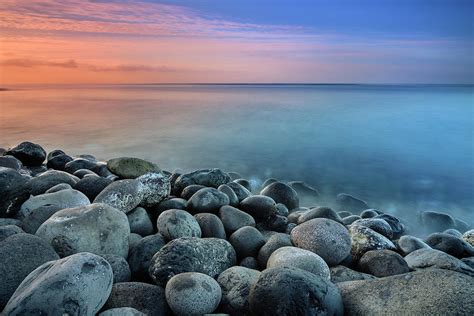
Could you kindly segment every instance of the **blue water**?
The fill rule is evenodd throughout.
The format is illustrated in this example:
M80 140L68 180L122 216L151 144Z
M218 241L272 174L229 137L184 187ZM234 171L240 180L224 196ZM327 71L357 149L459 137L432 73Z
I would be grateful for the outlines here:
M136 156L152 160L168 171L177 168L185 171L205 167L216 167L238 172L258 183L269 177L290 180L303 180L316 187L330 198L341 191L357 195L376 207L414 213L421 210L432 209L451 212L474 222L474 109L473 86L388 85L102 85L98 86L19 86L0 92L0 146L7 147L24 140L38 142L48 149L62 148L71 154L90 153L102 159L120 156Z

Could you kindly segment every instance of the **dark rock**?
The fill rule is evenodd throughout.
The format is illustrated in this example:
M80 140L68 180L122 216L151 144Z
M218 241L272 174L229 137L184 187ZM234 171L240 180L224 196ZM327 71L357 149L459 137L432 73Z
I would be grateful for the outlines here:
M228 172L229 176L230 176L232 181L236 179L242 178L242 175L236 172Z
M23 229L18 226L14 225L2 225L4 226L0 226L0 242L8 237L12 235L23 233L24 233Z
M345 258L349 255L351 248L351 240L347 228L341 224L329 219L321 218L317 218L308 221L295 227L291 233L291 239L294 245L300 248L314 252L323 258L329 266L337 265Z
M401 255L395 252L390 250L386 250L374 250L366 252L360 259L358 263L358 267L360 271L373 275L377 277L385 277L400 274L406 273L410 271L408 265Z
M320 194L318 190L302 181L290 181L292 182L288 182L288 185L297 192L298 196L299 196L300 200L304 200L313 202L317 200L320 196Z
M239 199L233 189L229 186L225 184L218 186L218 190L224 193L228 196L229 200L229 205L236 207L239 205Z
M338 206L338 210L341 211L347 211L353 213L359 213L362 211L370 208L367 204L366 202L351 195L343 193L341 193L337 195L336 200L336 205Z
M16 158L13 156L8 155L6 156L0 156L0 167L10 168L16 170L14 171L19 171L23 166L20 160Z
M58 184L45 191L45 193L52 193L57 192L63 190L71 190L73 189L72 186L66 183L61 183L59 184Z
M208 237L212 237L226 239L226 234L224 226L222 222L219 217L213 214L209 213L200 213L193 216L197 221L201 229L201 237L205 238Z
M90 170L86 169L79 169L72 174L80 179L87 175L92 175L99 176L96 173Z
M274 182L263 189L259 194L270 197L277 203L281 203L285 205L289 209L287 210L292 210L299 207L299 200L297 192L292 188L286 184L281 182Z
M257 257L259 265L262 269L266 269L268 259L274 251L282 247L288 246L292 246L291 240L289 235L282 233L278 233L270 237L266 242L260 249Z
M166 244L166 242L163 236L159 234L155 234L142 238L135 246L131 247L128 258L128 261L133 278L145 281L147 281L150 279L148 271L152 257Z
M274 231L277 232L285 232L287 228L288 222L288 220L286 216L277 215L273 215L258 224L257 223L257 228L261 229Z
M442 251L458 258L462 258L467 257L474 256L474 247L469 244L461 239L456 237L449 234L441 233L434 233L429 235L425 241L429 246L435 249Z
M221 192L214 188L203 188L194 193L188 201L187 205L187 209L193 212L198 213L214 212L215 213L223 206L229 204L229 198L225 193Z
M418 238L413 236L408 235L404 235L398 239L397 244L398 248L403 255L406 255L416 250L425 248L427 249L431 249L431 247L425 243L425 242Z
M23 280L29 274L35 269L44 263L53 260L59 259L59 257L51 246L39 238L33 235L22 233L9 236L0 242L0 311L5 306L7 302Z
M456 228L459 232L463 233L469 230L470 229L470 225L466 222L460 219L456 218L455 217Z
M337 284L341 292L346 315L399 315L400 313L408 315L472 315L474 311L474 278L450 271L435 269L428 269L372 280L346 282Z
M88 175L81 179L74 185L74 189L75 189L83 193L88 197L91 202L96 198L99 193L103 191L106 187L112 183L112 180L92 175Z
M467 257L469 258L464 258L460 260L471 268L474 269L474 257Z
M109 309L123 307L131 307L147 315L160 316L170 315L170 310L166 302L165 291L162 287L155 285L138 282L124 282L122 283L117 283L113 285L110 295L103 309Z
M343 218L348 217L354 215L350 212L346 211L341 211L337 212L340 217Z
M382 235L367 227L359 225L350 225L349 232L351 240L351 254L356 261L360 259L365 252L372 250L378 250L383 249L396 250L396 248L392 241Z
M456 227L456 223L453 217L448 214L443 213L439 212L430 211L426 211L421 213L421 221L423 228L427 230L427 232L441 232L447 229Z
M255 222L254 218L250 215L234 207L230 206L224 206L219 209L218 214L221 220L228 235L230 235L237 230L242 227L247 226L255 226Z
M361 218L372 218L377 216L380 214L374 209L369 209L362 211L360 214Z
M403 234L405 230L405 225L402 223L400 221L397 217L387 214L382 214L375 217L373 218L378 219L382 219L386 221L390 226L392 230L393 236L394 239L398 238L403 235Z
M230 182L225 185L229 186L232 189L237 196L239 201L240 202L246 198L252 195L252 193L246 189L246 188L239 184L235 182Z
M123 179L134 179L139 177L147 173L152 172L156 173L161 171L159 167L155 164L142 159L130 157L121 157L117 158L111 159L107 161L107 166L110 171L118 176Z
M271 198L266 196L260 195L253 195L242 200L240 204L240 208L245 212L249 214L257 220L261 220L273 216L277 215L277 209L275 201Z
M462 238L462 233L456 229L452 228L450 229L448 229L443 232L444 234L448 234L458 238Z
M336 286L327 280L309 272L295 268L281 267L283 268L271 268L263 271L257 281L251 288L249 296L249 302L250 310L253 315L315 315L319 314L323 315L343 315L344 308L340 294Z
M18 145L8 150L4 155L9 155L13 156L18 159L26 166L40 166L46 158L46 153L44 149L40 145L29 142L23 142Z
M331 276L331 280L333 283L337 283L349 281L362 280L366 280L375 279L376 277L372 275L356 271L353 270L345 266L341 265L336 265L338 266L331 267L330 270Z
M261 233L254 227L248 226L240 228L232 234L229 238L230 243L236 251L237 257L242 258L250 256L255 257L260 249L265 243L265 240Z
M96 166L96 162L91 161L87 159L81 158L76 158L71 161L67 163L66 163L64 167L66 171L72 174L78 170L83 169L93 170Z
M21 228L23 228L23 226L22 221L18 220L19 219L8 218L4 218L0 217L0 227L3 226L9 225L13 225L17 226Z
M390 239L393 238L393 232L391 227L385 220L378 218L363 218L353 222L352 225L359 225L367 227L384 236Z
M356 221L361 219L361 217L357 215L350 215L352 216L344 217L342 220L343 224L346 225L350 225Z
M172 277L166 285L165 293L168 304L175 315L201 315L211 313L217 308L221 299L221 289L216 280L205 274L194 272L186 272Z
M262 189L269 185L273 183L278 182L278 180L274 178L269 178L267 179L266 179L262 185Z
M201 169L189 173L183 174L178 177L175 182L175 186L178 194L186 187L192 184L198 184L203 185L207 187L212 187L216 188L223 184L230 182L230 176L226 173L218 169Z
M221 272L235 264L236 260L236 255L232 245L223 239L213 238L204 238L189 237L185 238L180 238L173 240L160 249L153 257L150 265L149 272L151 277L156 283L164 285L174 275L185 272L198 272L206 274L212 277L218 276Z
M219 310L230 315L245 315L249 314L249 302L248 298L250 289L257 281L260 275L259 271L239 266L235 266L226 270L220 274L217 280L222 289L222 298L220 303Z
M56 149L52 151L47 154L47 159L48 161L55 157L60 155L64 155L65 153L64 151Z
M24 201L25 201L29 198L31 189L28 177L22 175L13 169L9 168L0 167L0 217L11 216L16 214L20 208Z
M185 210L186 208L187 201L186 200L181 198L169 197L170 198L166 198L158 204L148 209L150 215L152 220L152 222L156 222L157 217L163 212L170 209L180 209Z
M190 185L184 188L180 195L182 199L184 199L189 200L195 193L201 189L206 188L206 187L202 185L198 185L194 184L195 185Z
M303 207L299 207L299 208L292 210L287 217L289 223L298 223L299 217L309 212L310 210L309 208Z
M311 209L307 212L299 216L297 223L300 224L312 219L317 218L324 218L333 220L337 222L342 223L342 220L340 216L332 209L328 207L317 207Z
M240 261L239 266L250 269L257 270L258 270L259 267L258 262L255 257L245 257Z
M241 185L247 189L248 191L252 192L253 190L252 185L250 181L246 179L237 179L232 181Z
M63 208L62 206L47 204L34 209L25 216L22 221L23 223L23 227L26 232L31 234L35 234L38 228L48 219L55 213Z
M47 190L58 184L64 183L68 184L73 187L80 179L74 176L62 171L53 170L49 170L31 179L30 181L31 187L31 195L37 195L45 193Z
M66 169L65 165L73 160L74 159L70 156L65 154L60 154L53 157L47 161L47 168L55 169L56 170L65 171Z
M169 240L176 239L182 237L201 237L201 230L199 224L193 216L184 210L173 209L171 210L167 210L160 214L157 220L157 228L159 233Z
M106 310L97 315L99 316L146 316L146 314L139 311L133 308L129 307L123 307L119 308L115 308Z
M139 234L142 236L147 236L153 234L154 230L153 225L148 214L145 209L141 207L137 207L127 214L127 216L130 228L130 232Z
M282 203L278 203L276 204L277 210L277 214L275 215L278 215L286 217L289 215L289 211L287 207L283 204Z
M107 260L111 267L113 272L113 283L126 282L130 281L131 276L131 272L128 264L126 260L122 257L116 255L110 254L104 254L106 255L101 255L103 258Z

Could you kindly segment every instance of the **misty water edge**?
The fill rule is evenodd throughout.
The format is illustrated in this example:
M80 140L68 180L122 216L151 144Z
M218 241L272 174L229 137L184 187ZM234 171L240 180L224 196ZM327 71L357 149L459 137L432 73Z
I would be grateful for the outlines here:
M40 144L49 151L59 147L71 154L91 153L101 159L123 156L135 156L156 162L163 169L189 171L199 168L215 167L237 172L252 180L256 187L269 177L285 180L301 180L318 189L325 198L313 204L330 204L337 193L344 192L360 197L373 207L404 216L415 215L420 211L436 210L450 213L469 222L474 223L474 130L474 102L472 86L415 85L411 86L361 85L99 85L95 86L17 86L0 93L0 147L9 147L27 139Z

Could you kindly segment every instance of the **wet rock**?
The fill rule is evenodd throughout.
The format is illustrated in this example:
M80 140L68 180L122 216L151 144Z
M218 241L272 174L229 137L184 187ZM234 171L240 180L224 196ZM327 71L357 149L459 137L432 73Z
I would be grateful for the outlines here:
M55 213L63 208L62 206L46 204L35 209L30 212L22 219L24 231L31 234L35 234L38 228L48 219Z
M329 219L321 218L313 219L299 225L292 230L291 235L291 239L294 245L300 248L311 251L322 257L329 266L337 265L349 255L351 248L351 239L348 230L341 224Z
M249 300L248 298L250 289L257 281L260 275L260 272L249 268L235 266L226 270L220 274L217 280L222 290L222 298L219 306L219 310L230 315L245 315L249 314Z
M376 219L382 219L386 221L390 226L392 230L393 238L398 238L403 235L403 234L405 230L405 226L397 217L387 214L382 214L375 217L373 218Z
M142 159L130 157L122 157L111 159L107 161L107 166L110 171L118 176L123 179L134 179L143 175L149 172L161 172L160 168L155 164Z
M310 210L309 208L303 207L299 207L299 208L292 210L287 217L289 223L298 223L299 217L309 212Z
M415 269L436 268L450 270L466 274L474 278L474 270L465 264L460 260L450 255L438 250L434 249L420 249L410 253L404 258L408 265L411 269Z
M229 205L236 207L239 205L239 199L233 189L229 186L225 184L221 185L218 188L219 191L222 192L228 196L229 200Z
M236 231L229 237L229 241L235 250L238 257L241 258L252 256L250 257L255 257L260 249L265 243L265 240L261 233L254 227L248 226L240 228Z
M229 198L225 193L221 192L214 188L203 188L198 191L192 195L187 204L187 209L196 213L216 212L223 206L229 204Z
M19 286L8 302L3 312L6 315L92 315L97 313L106 301L111 291L113 274L110 266L103 257L88 253L79 253L60 260L46 262L28 275Z
M127 214L127 216L130 228L130 232L139 234L142 236L147 236L153 234L154 228L153 230L153 225L145 209L141 207L137 207Z
M10 168L16 170L14 171L19 171L23 166L20 160L10 155L6 155L8 156L0 156L0 167Z
M4 226L0 226L0 242L8 237L12 235L23 233L24 233L23 229L18 226L14 225L2 225Z
M18 220L19 219L8 218L4 218L0 217L0 227L2 226L9 225L13 225L17 226L21 228L23 228L23 226L22 221Z
M155 285L138 282L125 282L121 283L117 283L113 285L110 295L103 309L108 309L124 307L131 307L147 315L160 316L170 315L170 311L165 297L165 291L162 287Z
M372 218L377 216L380 214L374 209L369 209L362 211L360 214L361 218Z
M113 182L100 192L94 200L94 203L101 203L106 204L115 208L125 213L129 212L135 208L142 202L143 198L142 185L138 180L134 179L128 179L126 180L121 180Z
M73 160L65 164L64 168L68 173L73 174L78 170L82 169L86 169L91 170L93 171L96 166L96 163L97 162L82 158L74 158Z
M229 186L232 189L237 196L239 201L240 202L246 198L252 195L252 193L244 187L241 185L235 182L230 182L225 185Z
M406 255L416 250L425 248L427 249L431 249L431 247L425 243L425 242L418 238L413 236L407 235L403 235L397 242L397 244L398 248L403 255Z
M330 271L328 266L324 260L319 256L313 252L295 247L286 246L278 249L274 251L268 260L267 264L267 268L282 267L288 267L299 268L317 275L325 279L330 280Z
M137 181L141 184L140 193L143 198L140 205L147 207L151 207L158 204L170 194L171 186L168 178L161 173L147 173L137 178Z
M187 212L183 210L177 210L167 210L160 214L157 220L157 228L159 233L169 240L176 239L182 237L201 237L201 230L199 224L193 216Z
M85 251L97 254L115 254L126 258L128 254L130 229L126 215L114 208L104 204L95 203L90 205L60 210L53 215L38 228L35 234L52 245L61 257L64 257L76 253Z
M454 218L448 214L443 213L439 212L430 211L426 211L421 213L421 221L424 229L425 229L429 232L440 232L450 228L455 228L456 224Z
M382 235L367 227L359 225L350 225L349 232L351 240L351 254L356 261L361 258L364 253L371 250L376 250L383 249L396 250L396 248L392 241Z
M57 149L52 151L47 154L47 159L48 161L53 158L60 155L64 155L65 153L64 151Z
M283 204L281 203L277 203L276 205L277 209L277 214L275 215L285 216L286 218L289 214L289 211L287 207Z
M31 189L28 177L22 175L13 169L9 168L0 167L0 217L11 216L17 213L24 201L28 199L30 195L30 189Z
M249 296L249 304L251 313L255 315L314 315L318 314L333 315L343 315L343 309L342 300L338 290L330 281L311 273L297 268L280 267L267 269L262 272L256 283L252 286Z
M434 233L429 235L425 241L431 248L439 250L449 254L458 258L462 258L467 257L474 256L474 248L468 243L461 239L456 237L449 234L441 233Z
M92 175L88 175L81 179L74 185L74 189L75 189L83 193L88 197L90 201L94 201L98 194L104 190L108 186L113 182L112 180Z
M448 229L443 232L444 234L448 234L455 237L460 238L462 238L462 233L456 229L450 228L452 229Z
M434 269L427 269L389 277L365 281L357 281L338 283L344 304L346 315L398 315L402 310L404 315L469 315L474 313L474 302L472 298L474 294L474 278L468 277L462 274L450 271ZM453 293L451 296L446 293Z
M172 277L166 285L165 293L168 304L175 315L201 315L213 312L217 307L221 299L221 289L216 280L205 274L194 272L186 272Z
M131 249L138 244L138 243L143 237L141 235L134 233L130 233L129 238L129 250Z
M346 211L341 211L337 212L340 217L343 218L348 217L354 215L350 212Z
M201 189L206 188L206 186L194 184L195 185L190 185L184 188L180 195L181 198L187 200L189 200L192 196L192 195Z
M275 201L271 198L266 196L260 195L253 195L242 200L240 204L240 208L245 212L249 214L254 218L258 220L262 220L277 214L277 209Z
M285 231L286 234L291 234L291 232L297 225L294 223L289 223L288 222L287 227Z
M201 169L192 172L180 175L175 181L175 185L177 193L181 193L184 188L192 184L198 184L203 185L207 187L211 187L216 188L223 184L230 182L230 176L226 173L219 169Z
M343 193L341 193L337 195L336 200L336 204L338 208L339 211L347 211L353 213L359 213L364 210L369 209L370 209L366 202L351 195Z
M150 278L148 272L152 258L166 243L165 238L160 234L156 234L142 238L135 246L131 247L128 258L128 261L132 275L136 279L143 280L147 280Z
M57 192L63 190L72 189L74 188L70 185L66 183L61 183L59 184L58 184L45 191L45 193L52 193Z
M289 235L282 233L277 233L270 237L266 242L260 249L257 257L259 265L264 270L267 266L267 262L273 252L282 247L288 246L292 246L291 240Z
M5 155L9 155L13 156L21 161L23 165L28 166L40 166L46 158L46 153L44 149L39 145L34 143L28 142L23 142L18 145L12 148L5 152Z
M393 232L391 227L385 220L378 218L363 218L353 222L352 225L358 225L367 227L380 234L388 238L389 239L393 238Z
M87 175L92 175L99 176L96 173L90 170L86 169L79 169L72 174L80 179Z
M48 206L54 206L60 209L76 207L89 205L90 203L89 199L82 193L76 190L63 190L51 193L47 193L31 197L23 203L19 212L16 217L21 220L29 216L33 212L41 207Z
M262 195L267 196L273 199L277 203L281 203L285 205L289 210L295 209L295 208L299 207L299 200L297 192L292 188L286 184L281 182L274 182L263 189L260 193Z
M292 181L287 183L289 186L296 191L301 201L302 200L309 201L313 201L317 200L320 196L320 195L319 191L315 188L302 181Z
M201 237L205 238L208 237L212 237L226 239L226 235L224 226L222 222L219 217L213 214L209 213L201 213L194 215L194 217L198 223L201 229Z
M377 277L385 277L409 272L410 270L405 260L397 253L393 251L384 249L382 250L372 250L365 253L360 259L358 263L358 269L363 272L373 275Z
M98 314L98 316L146 316L146 314L139 311L133 308L129 307L120 307L122 308L117 308L109 309Z
M22 233L17 233L7 237L0 242L0 311L4 307L9 299L26 276L35 269L44 263L48 261L59 259L59 257L51 246L39 238L33 235Z
M45 192L49 189L58 184L65 183L71 185L69 186L74 186L80 179L74 176L62 171L52 170L48 170L40 175L31 179L30 181L31 187L31 194L36 195L41 194Z
M113 283L126 282L130 281L131 276L131 272L128 264L126 260L122 257L116 255L110 254L104 254L106 255L101 255L103 258L107 260L111 267L113 272Z
M308 212L303 213L299 217L297 223L300 224L312 219L317 218L325 218L330 219L337 222L342 223L342 219L341 218L335 211L328 207L318 207L310 209Z
M361 217L357 215L350 215L352 216L344 217L342 220L343 224L346 225L350 225L356 221L361 219Z
M232 181L241 185L247 189L248 191L252 192L253 190L252 185L250 181L246 179L241 179L243 178L234 180Z
M203 238L189 237L187 238L181 238L173 240L160 249L153 257L150 265L149 272L151 277L156 283L164 285L173 276L180 273L189 272L198 272L206 274L212 277L216 277L223 271L236 264L236 256L235 251L229 242L222 239L214 238Z
M237 172L228 172L228 173L231 178L231 180L233 180L237 179L242 178L242 175Z
M149 213L153 222L156 223L157 217L163 212L167 210L173 209L177 209L186 210L186 206L187 202L185 199L179 198L170 197L166 198L156 205L150 208L148 208Z
M465 258L461 259L461 261L473 269L474 269L474 257L467 257L469 258Z
M258 262L255 257L245 257L240 261L239 266L250 269L257 270L258 270L259 267Z
M55 156L48 159L47 164L47 168L63 171L67 170L66 169L65 165L73 160L73 158L72 157L66 154L60 154Z
M242 227L246 226L250 226L254 227L256 223L253 217L245 212L242 211L234 207L230 206L222 206L219 210L218 214L223 224L224 228L228 235L230 235L237 230Z
M334 283L338 283L342 282L360 280L366 280L375 279L376 277L372 275L356 271L353 270L347 267L342 265L338 265L330 268L331 277L331 281Z
M269 178L265 180L262 185L262 189L271 184L275 182L278 182L278 179L274 178Z

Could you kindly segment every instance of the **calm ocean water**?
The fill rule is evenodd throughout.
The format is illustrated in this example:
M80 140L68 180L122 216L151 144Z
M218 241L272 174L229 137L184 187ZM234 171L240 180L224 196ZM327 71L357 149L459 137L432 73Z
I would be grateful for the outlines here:
M71 154L91 153L102 159L120 156L134 156L152 160L165 169L189 170L206 167L216 167L238 172L258 183L269 177L290 180L303 180L330 196L340 192L350 193L365 199L372 205L397 212L412 213L428 209L453 212L474 223L474 86L310 85L99 85L95 86L23 86L0 92L0 147L7 147L24 140L40 143L48 150L60 148Z

